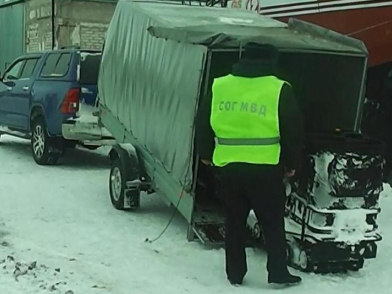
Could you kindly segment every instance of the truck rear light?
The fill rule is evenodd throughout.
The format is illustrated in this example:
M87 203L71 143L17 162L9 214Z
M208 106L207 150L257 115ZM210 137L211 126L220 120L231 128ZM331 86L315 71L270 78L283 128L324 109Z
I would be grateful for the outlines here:
M78 112L79 108L79 103L80 95L81 91L80 88L73 88L68 91L64 99L63 103L61 107L61 112L64 114L75 114Z

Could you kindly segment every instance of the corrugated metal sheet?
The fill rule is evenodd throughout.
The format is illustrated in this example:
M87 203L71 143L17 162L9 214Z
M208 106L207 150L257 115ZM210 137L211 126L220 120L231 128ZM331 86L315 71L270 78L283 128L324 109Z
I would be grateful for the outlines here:
M17 57L24 53L24 22L25 24L24 15L24 1L4 0L0 0L0 71L4 72L5 67L10 63ZM9 5L13 3L13 5Z

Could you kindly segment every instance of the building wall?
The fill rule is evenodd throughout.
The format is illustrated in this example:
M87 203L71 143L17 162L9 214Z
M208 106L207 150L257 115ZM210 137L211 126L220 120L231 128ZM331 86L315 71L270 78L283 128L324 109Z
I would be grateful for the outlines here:
M63 21L69 25L69 29L71 32L69 40L63 40L59 43L69 43L69 45L79 45L83 48L92 49L101 49L103 44L106 32L115 9L116 2L111 1L109 2L88 2L90 1L78 2L75 1L66 7L63 6L61 10L61 17ZM67 36L67 33L63 34Z
M56 0L55 17L55 40L56 48L68 46L80 46L85 49L101 49L103 44L105 35L115 8L116 1L97 2L89 1ZM51 0L29 0L26 4L26 48L27 52L41 51L52 49L52 37Z
M101 49L104 41L106 32L109 26L105 25L100 25L96 23L81 23L80 30L80 44L82 48Z
M26 52L33 52L47 50L52 48L52 40L51 33L52 29L51 24L51 4L50 0L32 0L26 2L25 24L26 36L25 42L26 44Z
M15 58L24 53L24 3L20 1L10 0L0 0L0 72L3 73L6 67L10 65Z

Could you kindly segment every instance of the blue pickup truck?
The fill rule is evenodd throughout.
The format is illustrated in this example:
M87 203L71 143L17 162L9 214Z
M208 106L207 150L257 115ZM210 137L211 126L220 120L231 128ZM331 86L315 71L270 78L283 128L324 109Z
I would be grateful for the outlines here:
M99 147L112 139L111 135L99 125L98 119L94 114L97 96L97 82L101 57L101 53L97 51L90 51L73 48L40 53L29 54L15 60L8 68L0 79L0 135L7 134L31 140L32 153L35 161L41 165L55 164L64 153L66 147L74 146L81 144L91 149Z

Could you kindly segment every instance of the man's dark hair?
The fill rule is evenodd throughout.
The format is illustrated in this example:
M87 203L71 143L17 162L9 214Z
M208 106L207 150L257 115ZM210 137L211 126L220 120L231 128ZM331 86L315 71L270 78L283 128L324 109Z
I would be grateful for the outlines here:
M244 48L245 49L243 53L242 54L242 58L244 59L256 61L261 62L267 64L273 64L273 65L277 64L278 59L279 57L279 53L278 49L274 46L269 44L262 44L254 43L250 42L252 43L247 43Z

